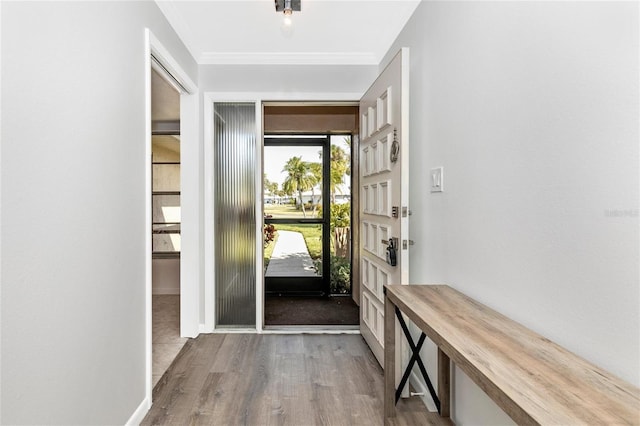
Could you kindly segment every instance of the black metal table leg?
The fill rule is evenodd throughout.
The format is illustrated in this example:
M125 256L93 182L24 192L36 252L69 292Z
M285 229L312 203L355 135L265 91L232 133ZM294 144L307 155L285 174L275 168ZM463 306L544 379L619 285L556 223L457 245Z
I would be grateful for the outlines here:
M395 310L396 316L398 319L404 334L412 351L412 355L404 373L395 395L395 400L397 404L403 389L409 377L414 364L417 363L429 390L429 391L439 413L441 412L440 402L420 356L420 351L426 339L426 334L422 332L418 341L417 345L415 344L399 308L396 305Z

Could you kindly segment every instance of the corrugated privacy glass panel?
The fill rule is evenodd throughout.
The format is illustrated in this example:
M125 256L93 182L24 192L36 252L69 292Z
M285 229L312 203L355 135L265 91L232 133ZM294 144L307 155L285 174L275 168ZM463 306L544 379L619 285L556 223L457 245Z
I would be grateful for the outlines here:
M220 327L255 327L256 285L256 219L255 215L256 201L255 191L256 149L255 103L215 103L214 105L214 166L215 186L214 190L215 210L215 264L216 324Z

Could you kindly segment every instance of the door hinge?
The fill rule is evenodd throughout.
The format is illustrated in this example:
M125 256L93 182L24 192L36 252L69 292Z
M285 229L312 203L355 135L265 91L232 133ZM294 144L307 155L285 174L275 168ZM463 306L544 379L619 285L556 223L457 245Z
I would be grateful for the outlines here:
M412 216L412 211L407 208L409 207L403 206L402 209L402 217Z

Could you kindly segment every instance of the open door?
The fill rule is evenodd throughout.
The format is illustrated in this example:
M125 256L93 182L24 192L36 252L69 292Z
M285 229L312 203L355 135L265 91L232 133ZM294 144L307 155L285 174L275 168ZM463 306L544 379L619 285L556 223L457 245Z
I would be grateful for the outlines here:
M379 362L384 366L384 300L383 289L385 284L408 284L409 270L408 245L408 213L409 155L408 121L409 51L404 47L379 76L360 101L360 120L359 175L360 197L359 209L360 225L360 330ZM395 359L402 360L401 354L397 354ZM397 345L399 352L403 345Z

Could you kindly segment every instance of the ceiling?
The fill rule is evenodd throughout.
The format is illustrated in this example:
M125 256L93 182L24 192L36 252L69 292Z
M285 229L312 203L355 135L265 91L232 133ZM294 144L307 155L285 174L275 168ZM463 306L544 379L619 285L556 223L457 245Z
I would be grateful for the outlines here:
M382 58L418 5L421 0L302 0L302 11L293 13L291 27L286 27L283 23L284 14L275 12L274 0L212 0L208 1L156 0L159 7L198 63L203 64L269 64L378 65Z

